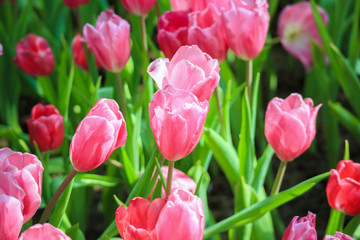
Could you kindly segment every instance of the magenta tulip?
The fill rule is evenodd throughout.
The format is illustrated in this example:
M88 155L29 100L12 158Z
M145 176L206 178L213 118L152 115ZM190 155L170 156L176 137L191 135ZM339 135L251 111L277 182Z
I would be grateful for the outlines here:
M1 44L0 45L0 55L3 55L3 48Z
M326 235L324 238L324 240L355 240L355 239L343 233L337 232L336 231L335 235L331 236L333 235Z
M116 210L115 217L116 223L121 237L125 240L147 239L148 240L182 240L186 239L197 240L201 240L203 236L205 224L204 211L202 200L188 191L177 189L166 199L156 199L150 203L149 200L138 197L131 200L127 209L123 206L121 206Z
M68 6L70 8L77 8L87 4L90 0L63 0L66 6Z
M301 95L293 93L288 97L285 100L277 97L271 100L267 107L265 119L265 136L267 140L272 147L279 158L284 161L292 161L307 150L310 146L316 134L316 119L318 111L321 106L321 104L313 108L313 102L309 97L304 101Z
M75 170L82 172L94 169L103 163L108 159L115 149L125 144L127 136L126 125L124 118L117 105L116 101L108 99L100 99L92 108L86 116L80 123L77 128L70 145L70 159Z
M63 116L59 112L55 106L51 105L43 105L39 103L34 106L31 111L31 119L27 120L27 126L28 124L30 142L34 145L36 143L42 153L49 150L54 150L58 149L61 145L64 138L64 129Z
M294 217L289 225L286 229L282 238L282 240L317 240L317 235L315 227L316 223L316 215L310 212L309 211L307 217L303 217L298 220L299 217L297 216Z
M21 40L17 43L16 48L16 55L14 59L14 63L22 70L26 73L32 76L47 76L51 74L54 68L54 59L53 54L49 45L47 41L43 38L34 34L28 34Z
M50 239L63 240L70 240L72 239L68 236L61 230L52 226L51 224L46 223L42 225L41 224L37 224L31 227L25 231L21 234L18 240L30 240L47 239L52 240Z
M152 8L156 1L157 0L121 0L122 3L126 10L129 12L139 16L144 15L146 15Z
M166 86L171 85L177 88L191 91L200 100L198 101L210 100L211 97L214 90L218 84L220 79L219 73L220 69L217 59L212 59L209 55L201 51L196 45L193 46L184 46L179 49L171 60L163 58L160 58L151 63L148 68L148 72L155 81L159 89L164 89Z
M126 20L115 14L112 10L108 9L100 14L97 20L96 28L89 24L86 24L83 29L83 39L86 43L88 47L94 54L99 64L107 70L113 72L120 72L125 66L130 56L130 26Z
M22 209L21 211L22 206L21 202L17 199L11 196L5 195L2 190L0 185L0 212L1 210L0 219L0 239L5 240L12 240L17 239L22 227L24 221L23 220Z

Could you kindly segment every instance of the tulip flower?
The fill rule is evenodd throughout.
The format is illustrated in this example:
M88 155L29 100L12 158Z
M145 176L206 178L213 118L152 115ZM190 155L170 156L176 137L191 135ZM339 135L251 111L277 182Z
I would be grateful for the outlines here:
M81 39L81 35L79 33L77 34L76 34L72 41L72 47L71 47L75 63L81 68L87 71L88 70L89 70L86 56Z
M63 0L66 6L68 6L70 8L77 8L87 4L90 0Z
M0 45L0 55L3 55L3 48L1 44Z
M292 161L307 150L310 146L316 134L316 119L318 111L321 106L321 104L313 108L313 102L309 97L304 101L301 95L294 93L285 99L277 98L272 99L268 105L265 118L265 136L267 140L272 147L279 158L284 161Z
M202 52L196 45L193 46L184 46L179 49L171 60L163 58L159 58L150 64L147 70L149 74L155 81L159 89L164 89L166 86L171 85L177 88L190 91L200 100L198 101L211 100L210 99L215 88L218 84L220 79L219 73L220 69L217 59L213 59L207 54Z
M149 114L150 126L153 132L157 146L164 157L165 158L171 161L179 160L190 154L199 142L209 108L209 104L207 100L200 102L191 92L173 87L170 85L163 90L158 90L153 96L154 99L149 103Z
M41 152L44 152L50 150L54 150L58 149L61 145L64 138L64 131L63 116L59 112L55 106L51 105L43 105L39 103L34 106L31 111L31 119L27 120L27 126L28 124L30 142L33 144L37 144Z
M244 60L251 60L257 57L261 51L265 43L266 37L268 30L270 17L268 11L268 5L266 0L243 0L241 1L233 1L233 4L230 10L224 12L222 16L222 21L229 47L235 54L238 57Z
M115 149L125 144L127 136L126 126L124 118L117 104L114 100L106 99L100 99L91 109L85 117L80 123L77 128L70 145L70 159L75 170L80 172L87 171L94 169L103 163L108 159Z
M176 52L181 46L188 45L188 26L189 24L188 11L166 11L158 20L157 28L158 30L157 39L159 43L160 47L164 54L167 58L171 59Z
M156 1L157 0L121 0L122 3L126 10L129 12L139 16L144 15L146 15L152 8Z
M3 193L0 186L0 207L1 211L0 218L0 239L5 240L12 240L17 239L22 227L23 223L23 217L21 208L22 206L21 202L17 199L11 196L9 196Z
M149 200L138 197L131 200L127 209L123 206L118 207L115 214L115 218L118 229L121 236L124 240L146 239L151 240L182 240L186 239L197 240L201 240L203 236L205 224L204 211L202 200L186 190L177 189L170 195L168 199L161 199L159 198L150 203Z
M189 44L196 45L204 52L208 53L211 57L217 59L221 62L226 58L228 50L228 46L221 22L220 12L219 12L214 4L210 4L205 10L201 11L196 11L189 14L189 21L188 40Z
M195 0L170 0L170 4L171 4L173 10L178 11L187 11L191 10L192 6L192 2Z
M282 45L288 52L302 63L307 70L313 65L313 62L311 50L311 43L312 41L321 46L323 45L315 21L313 14L312 9L310 2L303 1L292 5L289 5L282 10L279 17L278 26L278 34L280 38ZM323 22L327 25L329 20L329 18L325 10L318 6L317 8L322 18Z
M61 230L52 226L51 224L47 223L43 224L37 224L29 228L21 234L18 240L29 240L48 239L70 240L72 239L68 236Z
M326 235L324 238L324 240L355 240L355 239L343 233L337 232L336 231L335 235L331 236L333 235Z
M310 212L309 211L307 217L303 217L298 220L299 217L297 216L294 217L289 225L286 229L282 238L282 240L315 240L317 239L317 235L315 227L316 223L316 215Z
M112 10L108 9L100 14L97 20L96 28L89 24L86 24L83 29L83 40L94 54L99 64L107 70L113 72L120 72L125 66L130 56L130 26L126 20L115 14Z
M351 216L355 216L360 213L360 204L359 206L360 197L359 193L360 189L360 164L354 162L350 160L343 160L338 162L336 169L332 169L330 177L327 184L326 191L328 201L330 206L336 210L344 213Z
M54 68L54 59L53 54L49 45L47 41L43 38L34 34L28 34L21 40L17 43L16 48L16 55L14 59L14 63L22 70L26 73L32 76L47 76L51 74Z

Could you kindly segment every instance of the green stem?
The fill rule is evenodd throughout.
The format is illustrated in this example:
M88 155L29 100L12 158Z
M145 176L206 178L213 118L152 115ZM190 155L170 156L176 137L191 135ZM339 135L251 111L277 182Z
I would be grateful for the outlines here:
M248 94L248 96L251 104L252 90L252 76L253 68L253 64L252 60L248 60L250 61L246 61L246 83Z
M166 187L166 199L168 198L171 193L172 180L174 165L175 165L175 161L169 161L168 171Z
M120 103L120 109L121 111L124 115L125 119L127 119L129 117L127 107L125 95L120 72L118 73L116 73L116 82L118 90Z
M281 184L283 179L287 164L287 163L288 162L280 160L280 165L275 179L274 184L272 188L270 196L278 193L281 186Z
M157 0L155 3L155 11L158 19L161 15L159 4Z
M223 113L221 101L220 96L220 88L218 85L215 90L215 94L217 106L218 116L221 129L221 133L224 139L226 140L226 133L225 129Z
M54 194L49 202L46 207L43 213L39 222L41 224L45 223L49 217L51 212L57 201L63 192L71 181L75 176L77 173L78 172L74 169L72 169L70 173L67 176Z
M146 15L141 15L141 33L143 44L144 50L146 53L147 55L148 49L147 37L146 26Z

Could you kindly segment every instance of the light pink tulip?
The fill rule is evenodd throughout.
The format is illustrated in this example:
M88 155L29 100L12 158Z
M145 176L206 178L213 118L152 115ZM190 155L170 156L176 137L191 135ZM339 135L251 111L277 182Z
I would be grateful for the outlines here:
M316 134L316 119L318 111L321 106L321 104L313 108L313 102L309 97L304 101L300 94L293 93L288 97L285 100L277 97L271 100L268 105L265 118L265 135L267 140L272 147L279 158L284 161L291 161L306 151L310 146Z
M201 240L203 236L205 226L204 209L203 204L201 199L189 192L181 189L176 189L169 197L168 199L156 199L150 203L149 200L138 197L131 200L127 209L123 206L120 206L115 213L115 218L119 232L124 240L134 240L138 239L157 240L182 240L186 239L197 240Z
M171 4L173 10L178 11L188 11L192 9L192 2L195 0L170 0L170 4Z
M268 11L268 5L266 0L234 0L231 9L223 13L222 20L225 32L229 47L236 55L238 57L244 60L251 60L257 57L263 48L268 30L270 17Z
M154 80L159 88L163 90L166 86L171 85L177 88L191 91L200 100L198 101L210 100L211 97L214 90L218 84L220 79L219 73L220 69L217 59L213 59L207 54L202 52L196 45L192 46L184 46L179 49L171 60L164 58L159 58L150 64L147 71Z
M9 196L3 193L0 186L0 213L1 211L0 218L0 239L5 240L12 240L17 239L22 227L23 223L22 206L21 202L17 199L11 196Z
M149 114L150 126L152 130L158 147L164 158L173 161L181 159L191 153L198 143L200 139L209 107L208 101L200 102L191 92L173 87L170 85L163 90L158 90L153 96L154 99L149 103Z
M297 216L294 217L289 225L286 229L282 238L282 240L317 240L317 235L315 227L316 223L316 215L310 212L309 211L307 217L303 217L298 220L299 217Z
M219 12L214 4L210 4L205 10L201 11L196 11L189 14L189 18L190 22L189 24L188 39L189 44L193 45L197 45L202 51L208 53L211 57L219 60L220 62L226 59L227 54L228 50L228 46L221 22L220 12Z
M0 45L0 55L3 55L3 48L1 44Z
M59 240L70 240L72 239L68 236L61 230L52 226L51 224L47 223L43 224L37 224L31 227L25 231L21 234L18 240L31 240L46 239L50 240L54 239Z
M343 233L337 232L336 231L335 235L331 236L333 235L326 235L324 238L324 240L355 240L355 239Z
M281 11L278 22L278 34L280 38L282 44L285 49L292 55L302 63L307 70L313 65L313 62L311 50L311 40L321 46L323 45L316 25L311 6L310 2L303 1L286 7ZM320 13L323 20L326 26L328 24L329 18L325 10L318 6L317 8Z
M92 108L86 116L80 123L77 128L70 145L70 159L75 170L82 172L94 169L103 163L108 159L115 149L125 144L127 136L126 125L124 118L117 105L116 101L108 99L100 99Z
M129 12L139 16L144 15L146 15L152 8L156 1L157 0L121 0L122 3L126 10Z
M125 66L130 56L130 26L126 20L115 14L112 10L108 9L100 14L97 19L96 28L89 24L86 24L83 29L83 39L86 43L88 47L94 54L99 64L107 70L113 72L120 72Z
M63 0L66 6L68 6L70 8L77 8L85 5L91 0Z
M209 4L214 4L217 8L220 11L224 10L228 10L231 6L231 1L229 0L170 0L171 5L174 10L196 11L202 11L206 9Z

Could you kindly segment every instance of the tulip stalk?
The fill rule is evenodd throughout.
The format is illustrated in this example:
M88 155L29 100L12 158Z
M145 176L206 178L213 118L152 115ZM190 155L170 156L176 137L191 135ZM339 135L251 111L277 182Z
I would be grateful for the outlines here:
M217 105L217 107L219 122L221 130L221 133L224 139L226 139L226 133L225 129L223 113L222 109L222 105L220 97L220 88L218 85L215 90L215 94Z
M252 60L248 60L247 62L246 60L246 83L249 99L251 104L252 90L252 83L253 67L253 62Z
M166 187L166 198L167 200L171 193L171 191L172 181L174 165L175 165L175 161L169 161L168 171Z
M124 91L123 84L121 79L121 75L119 71L119 73L116 73L116 82L118 90L119 95L120 107L121 110L124 115L125 119L126 119L131 116L129 116L127 108L126 99Z
M280 164L275 180L272 188L271 193L270 195L274 195L278 193L280 189L284 175L286 169L287 163L286 161L282 161L281 159Z

